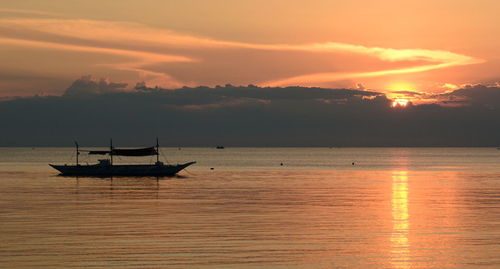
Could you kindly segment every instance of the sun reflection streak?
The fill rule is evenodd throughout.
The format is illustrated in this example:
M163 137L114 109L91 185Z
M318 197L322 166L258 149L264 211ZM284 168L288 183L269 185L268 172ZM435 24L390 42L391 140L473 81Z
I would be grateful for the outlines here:
M408 196L408 178L407 171L394 171L392 177L392 197L391 201L393 229L391 235L391 262L394 268L409 268L409 256L410 252L409 247L410 244L408 239L409 223Z

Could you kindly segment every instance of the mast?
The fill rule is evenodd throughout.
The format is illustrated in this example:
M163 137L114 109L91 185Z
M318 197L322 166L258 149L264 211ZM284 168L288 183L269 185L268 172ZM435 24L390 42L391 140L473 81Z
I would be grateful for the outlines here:
M109 152L110 156L110 163L112 166L113 162L113 146L112 139L110 139L110 154Z
M158 136L156 139L156 149L157 163L159 163L159 145Z
M76 164L78 167L79 163L79 153L80 155L79 150L79 146L77 142L78 141L74 141L76 148Z

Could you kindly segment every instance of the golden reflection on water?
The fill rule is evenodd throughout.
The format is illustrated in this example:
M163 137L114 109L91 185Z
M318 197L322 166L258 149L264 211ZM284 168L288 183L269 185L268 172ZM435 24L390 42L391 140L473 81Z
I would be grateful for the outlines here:
M394 268L409 268L410 243L408 239L409 223L408 196L408 178L407 171L395 171L392 175L392 196L391 200L392 218L392 231L390 241L391 239L391 262Z
M204 268L240 268L244 269L267 268L367 268L499 268L500 168L491 169L478 165L486 162L498 164L500 157L495 149L495 157L484 158L483 149L373 149L361 149L358 154L391 166L368 166L361 162L354 166L321 168L301 166L294 168L288 163L338 163L328 157L342 154L343 149L328 149L328 155L311 154L308 149L277 149L253 154L260 149L226 150L215 156L209 149L186 159L203 160L184 177L163 179L131 178L102 179L90 178L73 179L55 176L43 160L33 164L28 162L17 166L1 160L2 156L13 156L18 149L0 149L0 268ZM466 154L478 168L474 170L425 167L450 151L460 154L443 159L445 163L463 163ZM246 160L249 155L259 162L238 166L209 170L213 163L230 164L239 158ZM284 167L252 166L260 163L281 163L283 157L293 153L296 159L286 159ZM279 157L269 161L269 152ZM28 153L18 154L23 158L32 154Z

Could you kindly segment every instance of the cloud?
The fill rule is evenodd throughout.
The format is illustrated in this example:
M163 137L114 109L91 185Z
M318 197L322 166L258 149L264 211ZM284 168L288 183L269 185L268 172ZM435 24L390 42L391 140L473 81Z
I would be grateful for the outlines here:
M122 62L114 64L105 64L113 69L125 71L131 71L139 74L142 78L151 80L165 85L178 86L183 84L164 73L151 71L146 69L147 66L161 63L184 62L194 62L195 60L187 57L161 53L155 53L143 51L139 51L122 49L93 46L78 45L41 41L28 40L11 38L0 38L0 43L28 47L42 48L56 50L76 51L114 55L133 59L132 61Z
M229 146L478 146L497 146L500 128L497 123L500 116L500 106L491 107L487 104L500 103L499 88L475 86L453 93L457 96L466 96L475 103L467 106L448 107L435 104L410 106L402 109L390 109L391 102L382 93L345 89L330 89L297 87L273 88L227 86L214 88L204 87L165 90L139 85L147 91L120 91L124 85L83 77L71 86L67 95L23 98L0 101L0 119L3 128L0 137L0 146L26 146L30 145L63 146L71 145L73 139L78 139L82 144L95 146L104 145L109 137L115 138L121 145L139 145L157 136L168 146L210 146L218 144ZM69 95L75 93L83 92L85 96Z
M184 35L167 30L152 28L141 24L128 22L117 22L84 20L38 19L6 19L0 21L4 25L23 29L30 29L60 35L93 40L114 41L123 41L148 42L152 44L163 45L221 48L239 48L265 50L323 52L335 52L339 51L369 55L385 61L424 61L441 63L450 62L465 64L474 63L480 60L467 56L441 50L411 49L401 49L373 47L336 42L315 43L307 44L260 44L226 41L194 36Z
M128 22L63 19L39 19L5 18L0 20L0 24L4 29L0 43L7 43L28 46L112 54L135 58L136 62L131 62L109 65L112 69L131 71L157 78L157 81L170 81L172 85L188 84L185 82L177 81L166 73L147 69L152 65L160 63L187 62L200 64L204 61L188 55L194 50L228 50L232 49L245 50L278 51L320 53L342 53L363 55L387 62L401 62L405 61L418 62L415 66L365 72L332 72L314 73L269 80L259 84L273 86L296 85L304 85L343 80L422 72L450 67L482 63L484 60L469 56L442 50L414 49L402 49L373 47L336 42L301 44L263 44L227 41L176 33L172 31L149 27L141 24ZM31 40L33 32L43 33L47 36L35 35L44 40ZM14 29L17 35L25 34L24 38L7 36ZM135 49L128 49L120 48L126 45ZM176 52L165 53L165 49ZM56 36L67 38L63 41ZM78 41L78 45L70 44ZM94 42L93 46L87 42ZM431 64L424 64L419 62L426 62Z
M366 97L371 97L384 96L381 93L372 91L348 89L337 89L333 90L314 87L286 87L264 88L253 85L243 86L234 86L230 84L223 86L217 86L214 88L204 86L194 87L184 87L180 89L172 90L166 90L158 87L150 88L143 81L136 85L135 89L141 92L155 92L164 96L168 96L168 104L181 106L190 105L236 104L245 104L253 102L261 104L266 104L272 102L290 101L309 100L313 101L320 100L330 100L333 102L340 100L349 100L355 102L362 100Z
M385 76L390 75L403 74L416 73L439 69L455 66L472 64L484 62L483 60L468 58L457 57L457 60L451 60L448 62L440 63L429 65L423 65L412 67L377 71L367 72L354 72L344 73L340 72L318 73L296 76L283 79L265 82L263 85L275 86L282 85L288 85L301 84L309 82L311 83L335 81L348 79Z
M389 93L394 94L401 94L405 96L421 96L427 94L425 93L418 92L412 91L392 91Z
M139 59L140 61L130 65L135 66L140 66L157 63L166 62L191 62L195 60L187 57L167 54L154 53L150 52L130 50L111 48L93 46L77 45L42 41L38 41L12 38L0 38L0 43L12 44L22 46L43 48L63 50L78 51L100 53L122 56Z
M441 88L449 90L454 90L459 88L459 86L451 83L446 83L442 85Z
M83 76L72 83L72 85L65 90L64 96L73 97L85 96L95 94L100 94L117 92L124 91L127 85L126 83L118 83L108 82L106 79L102 78L99 80L93 79L91 75Z
M364 90L367 88L361 83L357 83L356 86L357 89L360 90Z
M57 16L62 16L61 14L50 12L36 10L20 9L4 8L0 8L0 13L6 14L19 15L27 15L44 16L48 16L52 17Z
M477 85L468 85L460 89L447 93L436 95L436 98L446 103L459 103L463 105L478 106L485 107L491 109L496 109L500 108L500 87L496 86L487 86L479 84Z

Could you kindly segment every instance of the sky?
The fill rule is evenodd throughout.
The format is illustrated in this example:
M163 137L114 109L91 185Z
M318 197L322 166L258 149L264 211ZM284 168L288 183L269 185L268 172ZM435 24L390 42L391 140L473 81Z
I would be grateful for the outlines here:
M40 0L0 1L0 146L69 146L77 139L83 145L105 146L111 136L118 144L132 146L160 137L164 146L426 146L500 146L500 34L500 0L404 0L265 0L172 0L168 1L146 0L96 1Z
M90 75L97 79L103 78L109 83L128 84L120 90L131 91L137 83L169 89L204 85L212 87L224 84L269 86L274 87L299 86L370 90L387 93L388 97L410 99L416 95L407 92L424 93L430 95L459 89L467 85L480 84L494 86L500 81L500 16L500 1L492 0L397 0L238 0L168 0L123 0L119 1L99 0L74 1L60 0L0 1L0 98L12 96L61 95L76 79Z

